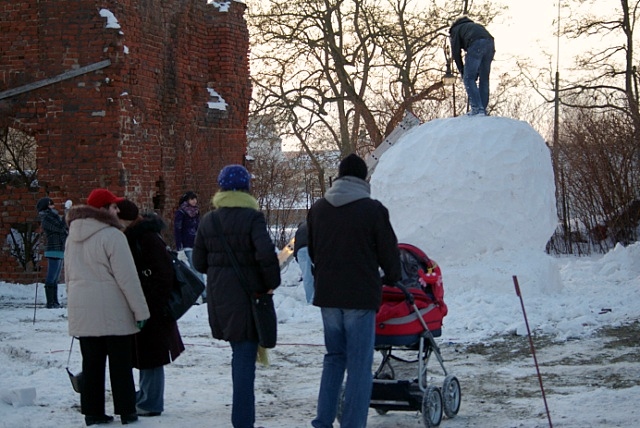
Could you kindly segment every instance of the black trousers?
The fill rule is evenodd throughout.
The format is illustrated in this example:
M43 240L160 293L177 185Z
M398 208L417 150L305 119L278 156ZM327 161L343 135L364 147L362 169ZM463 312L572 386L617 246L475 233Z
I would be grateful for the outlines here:
M81 410L84 415L96 416L105 415L105 376L106 360L108 357L110 378L114 407L114 413L120 415L128 415L136 412L136 404L135 387L132 370L132 335L122 336L79 337L82 356L83 389L81 395Z

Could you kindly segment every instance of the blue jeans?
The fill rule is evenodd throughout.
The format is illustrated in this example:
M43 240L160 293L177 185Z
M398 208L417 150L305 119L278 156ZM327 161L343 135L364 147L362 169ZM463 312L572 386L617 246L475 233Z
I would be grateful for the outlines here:
M184 251L190 266L192 269L204 283L204 278L203 274L197 271L193 268L192 256L193 250L192 248L184 248ZM203 299L207 300L206 299L206 286L202 294Z
M142 411L151 412L164 412L164 403L163 399L165 382L164 367L161 366L150 369L141 369L139 372L139 390L136 394L136 407Z
M258 342L246 341L241 342L230 342L232 350L232 377L233 387L232 410L231 420L233 428L253 428L255 421L255 399L254 388Z
M57 285L59 278L63 265L63 259L57 258L47 258L47 272L45 280L45 284L50 285Z
M489 81L491 65L495 52L495 47L493 39L480 39L471 43L467 50L465 57L464 71L463 80L472 113L485 112L488 105L489 97Z
M329 308L321 308L323 321L326 352L324 357L320 388L318 397L317 416L312 422L312 426L316 428L331 428L336 416L340 390L346 369L347 375L341 424L341 428L364 428L366 424L372 387L372 369L375 334L375 310L364 310Z
M312 303L314 294L314 278L312 272L312 263L308 251L308 247L304 247L299 249L297 253L298 263L300 267L302 274L303 284L305 292L306 298L307 303Z

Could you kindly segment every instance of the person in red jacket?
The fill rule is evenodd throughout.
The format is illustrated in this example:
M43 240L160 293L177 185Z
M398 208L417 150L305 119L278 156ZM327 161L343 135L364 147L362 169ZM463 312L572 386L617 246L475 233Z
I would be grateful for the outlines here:
M372 387L372 367L375 337L375 315L382 302L382 283L379 268L383 270L386 284L393 284L401 279L401 266L397 239L389 220L388 210L378 201L371 199L366 164L359 156L352 154L342 160L339 166L339 176L323 198L314 203L307 216L309 255L314 265L315 291L313 304L321 308L326 349L317 406L317 415L311 424L316 428L331 428L336 415L340 388L346 371L347 375L341 426L365 427Z

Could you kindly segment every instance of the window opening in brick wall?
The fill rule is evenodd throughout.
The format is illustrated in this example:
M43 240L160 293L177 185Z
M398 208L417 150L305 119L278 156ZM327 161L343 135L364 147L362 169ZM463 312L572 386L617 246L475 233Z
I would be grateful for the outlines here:
M11 224L10 230L5 239L6 248L9 252L18 262L26 272L40 271L40 262L42 258L40 251L40 243L41 233L39 233L39 227L38 222L33 222L17 223Z
M5 128L0 128L0 184L9 184L15 187L37 187L37 176L36 153L37 143L34 137L15 128L7 127Z

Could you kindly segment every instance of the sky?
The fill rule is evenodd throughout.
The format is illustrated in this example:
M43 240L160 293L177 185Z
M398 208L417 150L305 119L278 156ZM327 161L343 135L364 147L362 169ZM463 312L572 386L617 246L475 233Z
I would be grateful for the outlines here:
M558 17L557 0L544 0L535 2L527 1L512 1L506 2L507 7L503 10L503 14L490 24L487 27L496 40L496 53L495 64L499 64L512 56L519 56L538 55L540 51L547 51L555 56L557 43L556 43L554 20Z
M371 178L372 196L387 205L398 239L418 246L441 266L448 312L438 339L447 370L461 381L462 405L456 418L443 420L441 427L510 427L531 428L548 426L540 395L509 396L508 384L530 378L535 392L535 372L528 356L518 363L506 362L482 382L504 389L500 399L494 396L478 397L466 392L477 388L481 362L476 355L464 354L464 345L528 335L521 305L525 306L530 329L538 341L543 336L556 345L536 352L544 371L553 369L544 363L594 351L594 335L600 328L624 325L640 319L640 244L615 247L610 253L582 258L547 256L542 249L555 225L549 173L550 159L542 140L526 123L498 117L460 117L434 120L409 131L383 154ZM39 283L36 310L33 304L37 285L0 284L0 428L84 427L79 410L79 396L72 389L64 367L78 373L82 362L77 344L69 355L66 309L44 309L43 286ZM275 299L279 321L279 345L270 352L270 366L257 368L256 392L258 425L274 428L299 428L308 425L314 415L323 355L322 324L319 309L306 304L298 265L294 261L283 270L281 287L276 290ZM229 427L231 393L229 345L211 338L204 305L193 307L178 323L187 350L166 369L165 412L159 417L139 420L137 427ZM623 387L587 382L583 388L555 388L546 394L556 427L575 428L607 426L634 427L640 415L635 398L640 395L640 386ZM418 412L390 412L383 417L370 410L368 424L370 428L421 427L422 423ZM599 369L640 374L640 362L610 361ZM562 383L585 378L587 367L577 367L573 372L553 373ZM522 291L522 302L514 292L513 275L517 275ZM432 371L428 382L440 384L440 372ZM108 393L106 409L112 415L112 401ZM35 392L35 399L31 403L27 393ZM22 402L18 399L20 390L26 392ZM61 286L61 303L67 301Z

